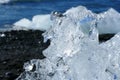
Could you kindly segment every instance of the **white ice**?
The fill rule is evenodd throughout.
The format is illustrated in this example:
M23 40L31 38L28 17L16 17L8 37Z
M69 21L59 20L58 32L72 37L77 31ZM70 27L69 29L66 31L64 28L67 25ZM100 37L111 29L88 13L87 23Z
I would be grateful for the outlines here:
M33 17L32 20L31 20L24 18L18 21L13 24L14 25L13 29L18 29L16 30L23 29L35 29L44 30L42 31L47 30L51 27L51 23L52 23L50 20L50 15L37 15Z
M100 34L111 33L116 33L120 32L120 13L119 13L115 10L111 8L112 9L110 9L107 11L103 13L97 15L97 18L99 18L98 23L98 29Z
M32 21L29 20L25 18L22 19L15 23L14 24L13 28L15 29L19 29L17 30L25 28L27 29L32 25Z
M6 36L3 32L1 35L0 33L0 37L5 37Z
M58 17L53 19L52 22L52 27L46 31L43 35L45 40L50 39L51 41L50 45L47 49L43 51L43 53L46 57L44 60L34 59L29 62L25 63L26 64L34 64L36 67L35 71L26 71L19 76L16 80L67 80L120 80L120 35L119 30L114 29L113 26L118 28L119 23L116 22L117 21L119 22L119 15L116 11L111 9L108 11L100 14L96 14L94 13L82 6L81 6L70 9L64 13L65 17ZM106 42L99 44L98 37L99 32L100 32L100 34L107 32L105 33L118 33L111 39ZM111 13L115 13L114 14L113 18ZM114 22L112 23L111 24L112 19ZM101 29L104 28L105 30ZM24 68L26 68L25 65ZM109 30L108 28L109 25Z

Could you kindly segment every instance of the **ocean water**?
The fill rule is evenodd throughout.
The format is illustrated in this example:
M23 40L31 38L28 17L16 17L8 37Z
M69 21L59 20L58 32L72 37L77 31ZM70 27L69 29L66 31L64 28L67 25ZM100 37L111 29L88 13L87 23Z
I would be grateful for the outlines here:
M0 27L2 27L7 24L8 25L10 25L19 20L23 18L33 19L31 18L35 15L42 14L49 14L53 11L57 11L64 12L68 9L72 7L75 7L81 5L86 7L92 11L96 13L98 13L108 10L109 8L113 8L119 12L120 12L120 6L119 8L120 2L120 0L14 0L10 2L5 4L0 4Z

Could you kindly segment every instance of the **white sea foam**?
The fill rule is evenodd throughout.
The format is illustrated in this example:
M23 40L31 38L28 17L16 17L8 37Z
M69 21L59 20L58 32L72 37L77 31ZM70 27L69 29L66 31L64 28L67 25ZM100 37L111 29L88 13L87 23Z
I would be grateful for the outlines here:
M120 61L120 44L119 46L120 40L120 33L116 34L113 38L106 42L99 44L98 37L99 32L104 33L105 33L101 28L103 28L107 29L107 25L111 24L109 30L113 30L115 31L111 31L111 33L115 32L116 33L120 31L118 30L112 29L114 24L116 24L116 21L112 24L110 19L119 19L119 18L120 17L116 18L117 15L119 15L116 11L112 10L110 10L104 13L98 14L93 13L82 6L81 6L70 9L64 13L67 17L59 17L52 19L53 23L51 28L46 31L43 35L45 40L49 39L51 40L51 44L50 45L47 49L43 51L43 53L46 57L45 59L41 60L34 59L29 62L25 63L28 64L34 64L36 67L35 71L27 71L21 74L17 79L18 80L39 80L37 79L44 80L120 80L120 67L119 69ZM111 12L113 12L115 16L116 14L115 18L114 17L110 17ZM23 69L26 69L25 65ZM106 23L104 22L109 23L110 24L105 24ZM115 27L118 26L117 24Z
M39 2L43 0L0 0L0 4L6 4L10 2L28 2L30 1L35 2Z
M4 4L10 2L10 0L0 0L0 4Z

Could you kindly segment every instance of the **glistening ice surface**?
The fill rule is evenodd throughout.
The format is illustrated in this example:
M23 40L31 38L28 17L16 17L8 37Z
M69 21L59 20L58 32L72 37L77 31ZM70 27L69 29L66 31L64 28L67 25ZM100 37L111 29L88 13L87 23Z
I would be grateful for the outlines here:
M118 33L120 30L119 31L120 14L113 9L111 9L106 12L99 14L95 14L88 10L84 7L83 6L79 6L79 7L69 9L62 15L65 15L61 17L52 14L51 17L52 25L48 25L52 27L48 29L47 29L45 33L43 35L46 42L49 38L51 40L51 44L50 45L47 49L43 51L43 53L46 57L46 58L42 60L36 59L31 60L31 61L24 64L25 73L24 71L16 80L120 80L120 56L119 54L120 48L119 42L120 44L120 33ZM106 42L99 44L98 37L99 32L100 32L100 34L107 32L105 33L117 33L113 38ZM115 28L116 26L117 30Z

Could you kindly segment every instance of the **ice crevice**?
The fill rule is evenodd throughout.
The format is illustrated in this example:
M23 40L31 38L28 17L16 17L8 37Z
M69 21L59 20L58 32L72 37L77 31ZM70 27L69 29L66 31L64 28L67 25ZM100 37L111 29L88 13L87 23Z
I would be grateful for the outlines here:
M45 30L47 31L43 34L43 35L46 42L49 38L51 41L50 45L45 51L44 49L43 53L46 57L44 60L34 59L30 61L25 63L25 65L29 65L28 66L24 66L24 69L27 69L27 70L20 75L16 80L120 80L120 53L120 44L119 46L120 41L119 24L120 18L120 14L116 11L113 9L111 9L105 12L100 14L96 14L94 13L82 6L78 6L70 9L65 12L61 18L60 16L53 14L51 14L52 19L51 22L53 24L50 24L51 28ZM104 33L117 33L113 38L107 41L100 44L99 45L98 35ZM33 71L31 66L29 70L27 68L30 65L28 64L36 66L35 67ZM113 28L113 26L117 28L117 29ZM46 21L48 18L47 16ZM49 19L50 21L50 16Z

